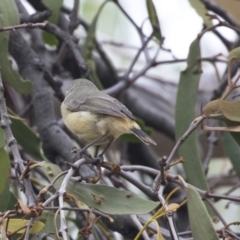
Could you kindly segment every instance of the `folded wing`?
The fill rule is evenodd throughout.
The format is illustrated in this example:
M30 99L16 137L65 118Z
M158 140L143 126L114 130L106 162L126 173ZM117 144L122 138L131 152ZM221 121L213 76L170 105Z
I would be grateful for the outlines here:
M131 112L120 102L118 100L111 97L103 93L103 95L99 96L91 96L83 98L79 97L77 99L65 99L65 104L67 104L68 110L72 111L73 112L82 111L86 111L97 114L101 114L108 115L125 118L129 117L130 118L134 120L135 118Z

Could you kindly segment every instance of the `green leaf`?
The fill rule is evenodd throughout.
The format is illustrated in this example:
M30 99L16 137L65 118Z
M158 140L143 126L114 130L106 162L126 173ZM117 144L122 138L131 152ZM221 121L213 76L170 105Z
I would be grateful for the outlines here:
M207 10L205 6L202 2L201 0L189 0L189 2L194 9L195 9L197 13L202 19L204 23L207 27L212 27L213 25L211 20L207 15L206 17L207 11Z
M55 213L50 211L44 211L41 215L40 219L44 224L45 225L43 230L46 234L50 234L50 233L54 232L55 227L54 225L54 221ZM60 217L58 213L57 218L57 229L61 228L60 227Z
M1 127L0 129L0 148L3 148L5 146L6 142L6 136L4 131Z
M154 34L157 39L158 39L161 43L163 39L162 38L161 29L160 31L160 26L156 10L152 0L146 0L147 9L149 17L153 30L156 33Z
M96 34L97 22L100 14L105 4L109 2L109 0L106 0L99 8L99 9L90 26L88 30L87 36L85 40L85 43L83 47L83 52L84 58L90 70L90 78L93 82L98 88L99 89L103 89L103 87L100 80L99 79L96 72L96 68L95 63L93 57L93 52L95 48Z
M19 145L21 145L25 151L34 156L38 158L38 159L42 159L40 148L41 143L40 140L28 125L13 112L9 109L8 108L8 112L10 116L10 118L12 122L11 127L13 134L17 141Z
M222 100L223 99L218 99L208 103L203 110L203 111L207 117L210 117L212 113L213 114L221 114L231 121L240 122L240 110L239 112L240 106L240 100L236 101L231 101L233 102Z
M238 144L240 147L240 116L239 111L240 105L240 101L230 102L224 100L218 99L213 101L209 102L203 110L203 111L207 118L212 119L217 119L223 121L225 124L229 129L225 128L224 131L229 131L232 136ZM219 130L221 129L216 129Z
M191 44L189 53L187 61L187 69L181 73L176 102L176 139L180 138L188 128L191 123L195 117L195 104L197 96L198 91L198 87L201 71L201 61L197 60L201 56L200 51L199 40L195 39ZM182 145L179 150L179 155L185 159L185 163L183 165L187 179L191 184L199 188L207 190L207 185L198 152L197 139L197 135L194 131L186 140Z
M8 154L4 148L1 148L0 151L0 194L4 191L6 180L7 182L9 178L10 168L10 160Z
M228 57L229 61L233 61L240 62L240 47L238 47L234 49L229 53Z
M8 181L5 181L4 187L0 194L0 212L3 212L9 210L9 201L11 196L10 193L10 186L9 179L6 180Z
M185 186L186 193L187 197L187 203L191 232L192 230L193 239L202 240L219 240L219 239L214 228L212 224L212 222L205 206L201 198L197 192L193 189L191 187Z
M229 121L228 119L224 119L224 123L225 123L227 127L239 127L239 122L237 122ZM232 136L234 139L238 144L240 147L240 133L238 132L229 132Z
M10 232L14 232L19 229L22 228L19 232L18 230L18 233L23 233L27 230L26 229L22 227L26 226L28 224L29 220L17 219L6 219L3 221L3 225L6 226L7 224L7 231ZM37 221L36 220L30 230L30 233L33 234L40 232L43 229L44 225L42 222Z
M4 81L10 85L18 92L25 94L29 94L31 91L32 86L30 81L27 80L23 81L17 71L12 70L12 63L8 58L8 44L10 31L4 31L4 32L0 32L0 58L1 74ZM19 24L19 16L17 8L14 0L1 0L0 3L0 27L2 27L14 25Z
M87 206L95 208L107 214L116 214L120 215L129 214L144 214L149 212L155 209L160 203L158 202L154 202L150 200L146 200L139 197L127 191L121 190L116 189L116 188L98 184L92 184L75 182L71 180L67 186L67 192L72 195L73 195L79 200L87 205ZM41 166L50 181L52 181L55 177L62 172L58 166L50 163L42 162L35 165L36 166ZM55 189L59 189L64 178L64 176L58 179L54 185Z
M150 127L146 126L143 120L139 118L138 118L135 120L141 128L142 130L143 131L150 136L151 136L152 132L153 134L153 129ZM121 140L122 139L128 142L135 143L141 143L141 139L140 141L134 134L125 134L121 136Z
M50 17L48 19L49 22L54 24L57 25L58 23L59 15L63 2L63 0L56 0L52 1L46 0L42 0L42 2L48 9L52 11L52 13ZM47 32L43 32L43 38L44 42L50 45L50 46L54 46L58 45L58 39L52 34Z
M237 142L236 142L231 134L226 132L224 135L223 139L223 143L224 149L227 155L231 161L234 169L235 170L238 177L240 180L240 147Z
M11 191L10 193L10 182L8 179L5 183L5 186L3 191L0 195L0 212L3 212L9 210L14 210L15 208L15 204L17 203L17 199Z

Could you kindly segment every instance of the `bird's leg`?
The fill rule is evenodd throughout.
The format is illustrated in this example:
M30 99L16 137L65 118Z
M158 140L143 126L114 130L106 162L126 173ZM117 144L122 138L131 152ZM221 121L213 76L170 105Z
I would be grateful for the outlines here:
M100 135L95 139L91 142L86 145L81 149L78 149L77 153L80 154L84 153L87 149L103 138L107 135L105 133L104 135Z
M99 146L96 146L95 153L94 152L94 157L95 159L98 155L99 150Z
M106 151L112 143L114 139L114 138L111 137L109 140L109 142L103 150L97 157L96 159L100 159L98 160L103 161L103 155L104 155Z

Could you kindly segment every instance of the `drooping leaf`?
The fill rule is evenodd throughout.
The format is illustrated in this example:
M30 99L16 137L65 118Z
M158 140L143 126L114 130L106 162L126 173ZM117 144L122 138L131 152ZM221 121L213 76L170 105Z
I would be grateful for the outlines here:
M202 240L207 240L205 239L212 240L219 240L219 239L213 226L212 223L211 219L205 206L201 198L197 192L192 188L188 186L185 186L186 193L187 197L187 203L191 232L192 230L193 239Z
M26 80L26 81L22 80L20 76L16 70L15 72L12 68L12 63L8 58L8 44L10 32L8 31L3 31L5 32L0 32L0 58L1 74L4 81L10 85L17 91L24 94L29 94L31 91L32 86L30 81ZM0 27L10 26L14 25L19 24L19 16L17 8L14 0L1 0L0 3Z
M224 100L219 99L209 102L203 110L207 118L220 120L224 122L226 126L215 127L211 127L207 130L210 130L229 131L232 136L238 144L240 147L240 115L239 113L240 101L230 102Z
M9 180L6 180L4 186L3 191L1 191L0 196L0 212L3 212L9 210L8 206L9 208L10 192L10 185Z
M50 22L56 25L57 25L59 17L59 13L63 3L63 0L56 0L52 1L46 0L42 0L42 2L48 9L52 11L51 15L48 20ZM43 36L44 42L50 45L50 46L54 46L58 44L58 39L52 34L47 32L43 32Z
M154 4L152 0L146 0L147 9L149 17L153 30L155 32L155 36L161 43L162 41L162 35L161 33L160 26L156 10Z
M229 53L228 58L229 61L233 61L240 62L240 47L238 47L234 49Z
M96 72L96 68L95 63L93 57L93 52L95 48L96 32L98 19L101 12L106 3L110 2L107 0L99 7L99 9L90 26L88 30L87 36L85 40L85 43L83 48L83 52L84 58L90 70L90 77L91 79L98 88L99 89L103 89L103 87L100 80L99 79Z
M34 156L40 159L42 158L40 148L41 143L40 140L32 130L22 119L18 118L18 117L14 112L9 109L8 108L8 112L10 116L11 122L12 122L11 127L13 134L17 141L19 145L21 145L25 151Z
M55 213L51 211L45 211L41 214L40 221L44 223L44 227L43 231L47 234L54 232L55 227L54 225L54 221ZM60 227L60 217L61 216L57 215L57 222L56 220L57 225L57 229L61 228Z
M207 10L205 6L201 0L189 0L189 2L194 9L195 9L197 13L202 19L204 23L207 27L209 27L213 26L211 19L210 20L208 16L206 16L207 12Z
M86 204L87 206L95 208L107 214L116 214L120 215L125 214L144 214L149 212L156 208L160 203L158 202L154 202L149 200L143 199L127 191L119 190L115 188L104 185L96 184L80 183L70 180L67 187L67 192L75 197L79 200ZM35 165L36 166L41 166L50 181L54 180L54 177L61 173L60 168L56 165L50 163L42 162ZM54 185L55 189L59 189L63 180L64 176L58 179Z
M14 194L11 192L10 193L10 197L8 203L8 209L14 209L17 202L18 201Z
M1 127L0 129L0 148L3 148L5 146L6 142L6 137L5 133Z
M201 71L201 62L197 60L201 56L200 51L199 40L195 39L191 44L189 53L187 61L187 69L181 73L178 89L177 97L176 102L176 111L175 115L176 121L176 139L180 138L188 128L191 123L195 117L195 104L197 96L198 91L198 87ZM198 152L197 139L197 135L194 131L186 140L182 145L179 150L179 155L185 159L185 163L183 165L186 176L188 181L195 186L203 189L207 190L207 185Z
M232 128L240 128L240 126L239 122L234 122L227 119L225 119L224 122L229 129L229 127ZM240 146L240 130L237 132L233 132L231 131L229 132L232 136L239 146Z
M4 148L1 148L0 151L0 194L4 191L6 180L7 182L9 178L10 168L10 160L8 154Z
M12 232L14 232L19 229L22 228L19 232L18 230L18 233L23 233L27 230L26 229L22 227L26 226L28 224L29 220L17 219L5 219L3 222L4 227L6 227L7 224L7 231L11 233ZM43 229L44 225L42 222L36 221L35 221L31 229L30 228L30 233L33 234L40 232Z
M210 117L211 114L221 114L231 121L240 122L240 110L239 112L240 106L240 100L236 101L231 101L233 102L222 100L223 99L218 99L208 103L203 110L203 111L207 117Z
M234 140L233 136L229 133L225 133L223 139L223 143L224 149L227 155L231 161L234 169L235 170L238 177L240 180L240 147L236 141Z

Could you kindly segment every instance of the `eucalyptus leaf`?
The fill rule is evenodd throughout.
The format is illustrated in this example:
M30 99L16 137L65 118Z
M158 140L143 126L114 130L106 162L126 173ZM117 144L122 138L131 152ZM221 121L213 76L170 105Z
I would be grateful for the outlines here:
M187 186L185 186L186 193L187 197L187 204L190 223L190 227L192 232L193 239L202 240L219 240L219 239L213 226L212 223L211 219L205 206L201 198L197 192L192 188Z
M46 0L42 0L42 2L46 7L52 11L52 13L48 20L50 22L56 25L58 24L59 15L63 2L63 0L56 0L52 1ZM58 39L52 34L47 32L43 32L43 36L44 42L52 46L58 45Z
M9 113L12 124L11 125L11 129L13 133L13 134L17 141L19 145L21 145L25 151L34 156L38 158L38 159L42 159L40 148L41 142L39 138L27 124L12 111L9 109L8 108L8 113Z
M2 79L7 83L13 87L16 91L20 93L27 94L31 93L32 86L31 82L27 80L23 80L20 76L18 72L13 70L12 67L12 63L8 58L8 45L10 32L8 31L2 31L4 32L0 32L0 63ZM13 25L19 24L19 14L14 0L1 0L0 3L0 27L12 26Z
M229 61L233 61L240 62L240 47L238 47L234 49L229 53L228 57Z
M240 147L237 142L236 142L231 134L226 132L224 135L223 139L223 143L224 149L227 155L231 161L234 169L235 170L238 177L240 180Z
M0 212L3 212L9 210L9 201L11 196L10 193L10 184L8 179L7 181L5 181L4 187L0 194Z
M221 114L231 121L240 122L240 113L239 108L240 110L240 100L236 101L226 101L221 99L217 99L208 103L203 110L203 111L207 117L210 117L212 113L213 114Z
M44 223L44 227L43 231L47 234L49 234L53 232L54 230L52 229L55 229L54 222L55 213L51 211L45 211L41 214L40 221ZM56 221L57 225L57 229L61 228L60 227L60 217L61 216L57 215L57 219Z
M162 42L162 36L160 28L160 26L156 10L154 4L152 0L146 0L147 9L149 17L153 30L156 33L154 34L157 39L161 42Z
M5 187L5 182L9 180L10 168L10 160L8 154L4 148L1 148L0 151L0 194L4 191Z
M1 127L0 129L0 148L3 148L5 146L6 142L6 136L4 131Z
M88 30L87 36L85 40L85 43L83 47L83 52L84 58L90 70L90 78L98 88L99 89L103 89L103 87L100 81L96 72L96 68L95 63L93 57L93 52L95 48L96 33L98 18L99 20L99 16L103 8L109 1L110 0L106 0L99 8L99 9L90 26Z
M201 61L198 60L201 55L200 51L199 40L197 39L192 42L187 60L187 69L181 73L178 89L177 97L176 102L176 110L175 114L176 122L176 139L180 138L188 128L191 123L195 117L195 104L198 92L198 88L201 72ZM188 181L193 185L202 189L207 190L207 185L198 151L197 138L196 132L193 132L186 140L182 145L179 150L179 155L183 157L185 161L183 165L186 176Z
M87 205L87 206L95 208L107 214L115 214L119 215L132 214L144 214L149 212L153 210L159 206L160 202L154 202L150 200L143 199L130 192L116 189L116 188L98 184L81 183L70 180L67 186L67 192L75 197L79 200ZM50 181L52 181L56 176L62 172L58 166L54 164L42 162L35 165L36 166L41 166ZM58 179L54 185L55 189L59 189L64 178L64 175Z
M18 231L18 233L23 233L27 230L26 229L22 227L26 226L28 224L29 220L17 219L5 219L3 222L4 228L7 224L7 231L11 233L12 232L14 232L19 229L22 228L21 230ZM43 229L44 225L42 222L36 221L33 224L33 225L30 230L30 233L33 234L40 232Z
M202 19L204 23L207 27L212 27L213 25L211 20L207 15L206 17L207 11L207 10L205 6L201 0L189 0L189 2L194 9L195 9L197 13Z
M225 131L230 133L235 140L238 144L240 147L240 122L232 121L228 119L221 113L217 114L211 114L206 118L213 119L223 121L226 126L214 127L207 127L207 131L208 130ZM206 129L206 126L204 126L204 129Z

